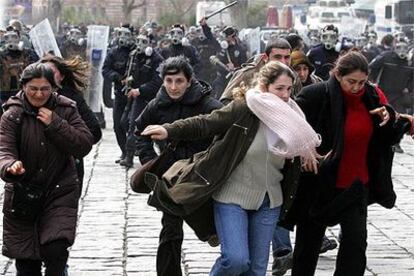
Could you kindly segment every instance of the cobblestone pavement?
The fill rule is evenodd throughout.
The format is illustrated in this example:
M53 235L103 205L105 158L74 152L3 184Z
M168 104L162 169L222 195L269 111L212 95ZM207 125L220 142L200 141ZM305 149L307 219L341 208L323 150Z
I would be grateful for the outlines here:
M155 275L155 259L160 228L160 213L146 205L147 196L131 192L128 181L133 170L127 171L113 162L120 155L112 129L104 129L104 138L85 159L85 182L80 202L79 217L76 242L71 249L69 263L69 275L74 276L150 275ZM401 145L406 153L396 154L393 173L395 188L398 195L396 207L390 211L378 206L369 206L368 233L368 259L366 275L389 275L402 276L414 275L414 142L406 136ZM205 243L199 242L190 229L186 226L182 257L182 267L186 275L207 275L219 252L219 248L211 248ZM332 250L320 256L316 275L332 275L334 267L337 250ZM13 261L0 255L0 275L16 275ZM334 227L328 231L328 236L336 237L339 227ZM270 275L271 261L270 257L268 276Z

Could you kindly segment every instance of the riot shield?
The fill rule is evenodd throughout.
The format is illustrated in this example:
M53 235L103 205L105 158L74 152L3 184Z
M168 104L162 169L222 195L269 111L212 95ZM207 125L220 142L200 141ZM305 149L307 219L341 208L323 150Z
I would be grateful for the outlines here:
M106 58L108 41L109 37L109 26L88 25L87 42L87 57L91 67L91 72L90 79L89 88L85 95L85 99L92 111L96 113L100 113L102 108L102 98L103 82L102 69L105 58Z
M39 57L43 57L45 54L50 53L56 56L61 57L61 53L58 47L55 37L48 19L44 19L44 20L34 26L29 33L29 35L35 51Z

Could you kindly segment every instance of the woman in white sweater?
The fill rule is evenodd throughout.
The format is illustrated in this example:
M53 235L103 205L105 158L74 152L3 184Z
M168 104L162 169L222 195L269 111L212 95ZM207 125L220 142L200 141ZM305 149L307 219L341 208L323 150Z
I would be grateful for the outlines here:
M209 159L204 161L212 165L200 166L196 173L206 180L207 186L216 187L211 193L214 203L214 216L217 233L221 244L221 253L209 275L265 275L268 262L270 241L284 200L281 185L283 175L281 171L287 158L301 156L305 165L316 170L317 164L315 147L320 143L319 137L307 123L301 110L290 97L294 74L287 66L277 62L269 62L260 70L255 86L249 90L245 87L236 88L233 102L219 110L214 111L208 115L194 117L161 126L157 125L148 126L141 135L149 135L153 139L197 139L214 135L225 134L223 140L231 137L230 147L220 153L217 146L226 142L222 141L212 145L208 151Z

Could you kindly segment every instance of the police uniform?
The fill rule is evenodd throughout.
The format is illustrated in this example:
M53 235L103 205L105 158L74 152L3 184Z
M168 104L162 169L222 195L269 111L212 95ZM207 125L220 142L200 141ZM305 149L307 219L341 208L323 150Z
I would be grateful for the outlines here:
M339 55L339 53L335 51L335 49L334 48L329 50L327 50L323 44L320 44L310 49L307 55L310 62L312 63L315 68L315 75L323 79L324 80L328 80L329 78L329 72L333 67L333 66Z
M243 45L239 44L229 45L227 49L222 49L217 53L217 57L221 63L225 64L232 63L234 66L234 68L238 68L247 61L246 49ZM213 88L215 99L219 99L230 79L228 76L229 73L230 72L219 66L216 67L217 70L216 77L213 83Z
M114 83L115 93L115 99L113 105L113 115L114 129L117 141L118 144L124 156L125 150L126 137L127 129L121 123L121 118L127 104L127 97L122 90L124 86L121 81L126 78L127 65L131 48L127 47L121 47L115 46L109 50L103 65L102 72L104 78Z
M407 112L407 109L413 108L413 104L414 70L414 66L409 64L408 58L402 59L393 51L386 51L375 58L369 65L370 71L370 79L377 83L384 92L390 104L399 112L403 113Z

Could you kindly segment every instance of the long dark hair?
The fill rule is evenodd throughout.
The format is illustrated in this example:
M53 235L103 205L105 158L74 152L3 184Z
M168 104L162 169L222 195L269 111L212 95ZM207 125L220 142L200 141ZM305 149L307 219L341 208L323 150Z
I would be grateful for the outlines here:
M369 72L368 62L364 55L359 52L355 51L350 51L338 59L335 66L333 70L340 76L344 76L354 72L357 71L361 71L367 74L368 76Z
M81 57L77 56L67 60L50 54L46 54L40 61L42 63L47 63L49 62L54 64L64 78L62 81L62 86L68 86L76 90L82 94L88 88L89 67L88 63L83 61Z

